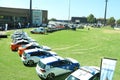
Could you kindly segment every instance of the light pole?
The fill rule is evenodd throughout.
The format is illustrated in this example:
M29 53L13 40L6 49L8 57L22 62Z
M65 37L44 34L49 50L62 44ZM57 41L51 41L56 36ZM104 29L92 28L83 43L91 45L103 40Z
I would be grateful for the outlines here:
M108 0L105 0L105 9L104 20L104 27L106 24L106 18L107 8L107 4Z
M68 8L69 6L68 11L68 22L70 22L70 14L71 4L71 0L69 0Z
M32 25L32 0L30 0L30 7L29 12L29 16L30 28Z

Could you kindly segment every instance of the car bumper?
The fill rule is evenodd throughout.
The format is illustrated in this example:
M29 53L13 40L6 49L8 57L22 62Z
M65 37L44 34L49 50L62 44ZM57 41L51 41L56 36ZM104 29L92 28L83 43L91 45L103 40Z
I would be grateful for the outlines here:
M27 62L29 61L26 61L22 56L21 58L22 62L25 64L29 63Z
M36 71L39 77L45 79L47 78L47 76L41 72L39 67L36 67Z

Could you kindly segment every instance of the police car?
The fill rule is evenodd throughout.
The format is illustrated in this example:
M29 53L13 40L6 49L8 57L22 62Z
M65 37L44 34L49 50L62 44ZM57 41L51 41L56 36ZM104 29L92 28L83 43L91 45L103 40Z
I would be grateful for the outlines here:
M53 57L43 58L45 59L40 59L40 60L37 65L36 67L36 71L39 77L43 79L49 80L53 80L55 77L56 76L70 72L74 71L80 67L80 64L78 63L79 62L74 59L70 58L63 58L59 56L51 56Z
M58 54L52 51L47 51L42 49L34 48L36 49L32 49L26 50L24 51L24 55L23 53L21 59L25 65L27 65L31 66L38 62L41 58L44 58L52 56L56 56Z
M100 80L100 71L99 67L93 66L84 66L74 72L68 76L65 80Z
M31 33L36 34L40 34L38 33L44 34L46 30L45 29L44 27L38 27L40 28L36 28L32 30L31 29Z

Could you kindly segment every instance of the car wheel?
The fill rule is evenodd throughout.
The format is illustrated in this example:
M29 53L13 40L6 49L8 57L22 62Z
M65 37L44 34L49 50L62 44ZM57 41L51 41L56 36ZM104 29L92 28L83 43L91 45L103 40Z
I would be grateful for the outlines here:
M54 80L55 76L54 73L51 73L47 75L47 79L45 80Z
M33 60L29 60L27 64L27 65L31 66L34 65L34 61Z

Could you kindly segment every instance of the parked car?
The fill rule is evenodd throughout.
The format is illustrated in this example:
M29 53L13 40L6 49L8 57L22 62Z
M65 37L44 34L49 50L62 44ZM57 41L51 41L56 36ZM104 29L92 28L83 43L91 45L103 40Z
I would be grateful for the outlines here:
M30 50L25 50L23 55L22 53L21 61L22 60L24 64L25 65L31 66L37 63L40 59L52 56L56 56L58 54L52 51L46 51L42 49L28 49Z
M12 42L14 43L20 40L26 40L30 42L35 42L37 41L28 36L28 34L22 30L16 30L11 36Z
M11 39L14 39L20 37L28 37L27 33L21 30L17 30L11 35Z
M29 44L29 41L25 40L18 40L20 41L12 42L10 46L10 47L12 51L17 51L20 46L23 45Z
M26 45L22 45L22 46L18 48L18 53L20 57L21 57L24 52L24 50L31 49L39 48L45 50L50 51L52 49L50 47L46 46L42 46L37 43L30 43Z
M59 56L51 56L53 57L43 58L45 59L40 59L40 60L37 65L36 67L36 71L39 77L43 79L49 80L53 80L55 77L56 76L70 72L74 71L80 67L80 64L78 63L79 62L74 59L70 58L63 58Z
M31 33L36 34L40 34L38 33L44 34L46 30L45 29L44 27L38 27L40 28L36 28L30 31Z
M84 66L74 72L68 76L65 80L100 80L100 68L95 66Z

